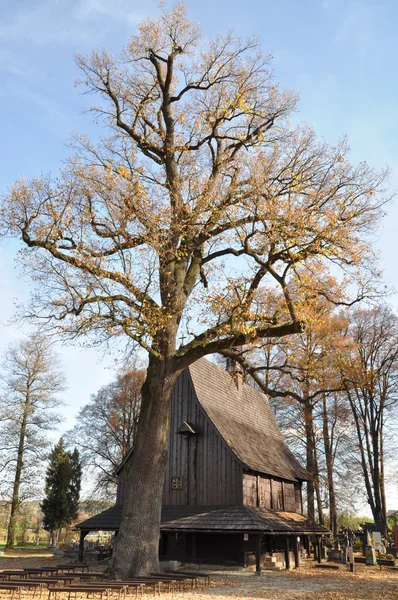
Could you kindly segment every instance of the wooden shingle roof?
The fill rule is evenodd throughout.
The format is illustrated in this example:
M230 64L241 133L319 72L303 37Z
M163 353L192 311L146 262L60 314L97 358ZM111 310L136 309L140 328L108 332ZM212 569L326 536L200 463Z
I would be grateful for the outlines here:
M310 521L302 514L283 512L275 512L261 508L257 508L246 506L189 506L166 506L162 508L161 531L222 532L259 532L279 534L330 534L329 530ZM109 530L117 531L121 524L122 508L119 504L95 516L88 519L77 525L77 529L81 529L86 531Z
M309 479L308 472L302 467L287 446L277 425L274 414L265 395L246 384L241 385L243 389L239 392L230 374L208 360L203 358L189 366L189 371L196 394L199 402L214 425L236 456L242 463L248 469L293 481Z

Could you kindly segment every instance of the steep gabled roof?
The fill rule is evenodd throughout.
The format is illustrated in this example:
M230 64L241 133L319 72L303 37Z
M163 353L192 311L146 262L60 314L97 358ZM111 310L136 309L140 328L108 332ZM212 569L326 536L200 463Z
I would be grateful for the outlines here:
M243 391L239 392L230 374L208 360L203 358L190 365L189 371L198 401L220 434L240 461L249 469L255 471L293 481L310 479L307 471L303 469L287 446L278 427L273 412L265 395L246 384L241 385Z

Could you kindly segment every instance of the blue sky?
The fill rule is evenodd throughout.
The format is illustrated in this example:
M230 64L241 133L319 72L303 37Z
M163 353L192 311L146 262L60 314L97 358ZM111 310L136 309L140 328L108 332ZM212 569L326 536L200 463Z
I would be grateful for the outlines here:
M397 109L398 81L396 72L398 4L395 0L260 0L241 2L234 0L187 0L189 16L201 22L206 37L231 29L242 36L257 34L265 51L272 53L275 75L281 86L295 89L301 97L297 119L313 125L319 135L332 144L346 134L351 144L353 161L366 160L376 167L391 166L391 189L398 189L398 128ZM74 54L102 47L116 53L134 31L135 24L147 16L159 14L159 1L117 0L3 0L0 27L0 108L1 130L0 191L20 176L31 177L50 170L56 171L68 151L64 144L72 130L93 130L90 118L81 114L89 100L80 96L73 84L78 75L74 63ZM93 351L70 348L60 348L69 381L64 427L70 427L77 410L98 387L113 378L113 361ZM0 247L1 285L0 289L1 321L0 351L24 330L5 326L13 311L13 299L27 297L30 282L17 279L13 261L16 245L8 243ZM398 289L396 268L398 204L388 206L378 245L386 284ZM392 304L398 305L397 296L392 296Z

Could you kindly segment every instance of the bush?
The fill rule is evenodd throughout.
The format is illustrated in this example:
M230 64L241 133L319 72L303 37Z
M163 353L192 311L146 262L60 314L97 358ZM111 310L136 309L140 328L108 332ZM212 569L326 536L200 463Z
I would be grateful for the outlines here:
M362 543L360 539L356 539L354 543L354 551L356 551L357 552L362 551Z

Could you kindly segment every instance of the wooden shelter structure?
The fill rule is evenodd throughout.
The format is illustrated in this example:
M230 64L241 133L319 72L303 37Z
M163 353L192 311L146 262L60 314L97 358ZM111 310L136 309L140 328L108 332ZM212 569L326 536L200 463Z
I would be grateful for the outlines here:
M266 396L243 382L243 375L238 365L230 361L226 371L206 359L200 359L185 370L179 377L174 387L170 415L169 455L165 475L159 551L160 558L202 563L248 565L255 561L258 571L266 557L274 557L288 568L292 565L298 567L303 545L308 551L310 536L329 535L329 531L303 516L302 485L309 477L285 443ZM124 489L124 467L131 455L131 450L117 470L118 480L117 501L115 506L79 524L81 557L84 537L91 531L100 530L118 531L124 503L128 502Z

